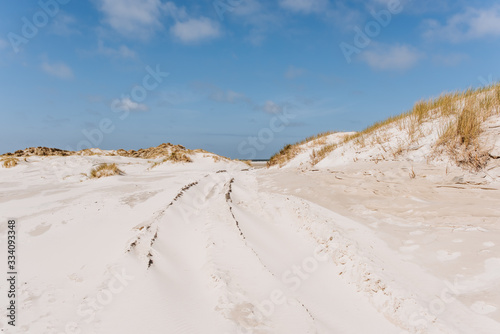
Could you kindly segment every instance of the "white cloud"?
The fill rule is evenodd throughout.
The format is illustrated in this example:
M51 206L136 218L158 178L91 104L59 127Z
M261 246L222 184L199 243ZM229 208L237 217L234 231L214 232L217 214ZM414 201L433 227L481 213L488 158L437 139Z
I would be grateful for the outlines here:
M174 2L170 1L164 3L160 0L97 0L99 3L99 9L104 13L105 17L104 21L110 25L115 30L128 37L134 37L144 39L151 37L155 32L164 28L161 20L167 17L174 22L170 29L171 34L184 43L195 43L204 40L216 38L221 35L219 24L211 19L205 17L193 18L188 15L184 7L178 7ZM128 51L123 48L120 52L122 55Z
M413 47L406 45L392 45L394 46L380 44L376 44L373 48L363 51L360 55L360 59L365 62L374 69L381 70L403 70L408 69L416 65L419 60L423 57L423 54Z
M305 74L306 71L304 69L292 66L290 66L285 73L285 77L288 79L294 79L301 76Z
M204 40L212 39L220 36L221 32L218 24L210 19L202 17L198 19L189 19L184 22L177 22L172 26L170 30L173 35L181 41L185 43L195 43Z
M283 111L283 106L276 103L272 101L266 101L266 102L263 107L262 105L262 110L267 113L274 114L282 113Z
M100 4L99 8L105 15L105 22L109 24L113 29L126 36L132 37L136 37L144 39L149 37L156 31L163 29L163 25L161 21L165 16L170 18L175 22L170 29L170 33L184 43L195 43L200 41L214 38L220 36L220 28L217 22L205 17L195 18L190 18L184 7L179 7L173 2L169 1L164 3L160 0L98 0ZM127 50L123 49L122 53Z
M115 49L110 47L105 46L101 39L98 43L98 48L97 53L105 55L111 57L115 57L126 58L135 59L136 57L136 53L125 45L122 45Z
M113 29L122 34L130 37L147 38L155 31L162 28L160 20L164 6L160 0L99 0L99 8L105 15L105 22L109 24Z
M74 77L73 73L70 67L65 64L60 62L58 63L52 63L52 64L47 61L43 62L41 67L43 71L50 75L63 79L70 79Z
M500 6L497 5L487 9L468 8L462 13L454 15L448 19L444 25L435 20L428 20L424 22L426 30L424 36L431 39L445 39L454 42L459 42L479 38L490 36L500 36Z
M131 112L129 111L145 112L149 110L149 109L147 105L138 103L131 100L130 98L126 97L127 98L117 99L112 102L112 105L115 110L116 109Z
M286 9L294 12L298 12L307 14L312 13L317 13L322 11L326 9L328 5L328 0L280 0L280 5Z
M79 35L82 33L73 26L78 22L74 17L61 12L53 18L53 22L51 26L51 33L58 35L65 36L75 35Z
M171 2L166 2L163 6L163 10L166 12L167 16L171 17L174 21L180 21L188 19L189 17L184 7L177 7L175 3Z

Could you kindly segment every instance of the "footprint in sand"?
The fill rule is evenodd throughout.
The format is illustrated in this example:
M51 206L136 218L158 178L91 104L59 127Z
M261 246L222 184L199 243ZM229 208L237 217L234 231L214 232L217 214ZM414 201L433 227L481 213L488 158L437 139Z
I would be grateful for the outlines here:
M452 252L445 250L440 250L438 251L437 252L437 259L442 262L446 261L450 261L456 259L461 256L461 252Z
M491 305L488 304L483 301L478 301L471 305L471 309L475 312L479 314L488 314L496 311L497 309L495 306Z
M490 241L486 242L483 242L483 246L486 247L490 248L495 246L495 243Z
M454 239L453 242L456 243L461 243L464 241L461 239Z

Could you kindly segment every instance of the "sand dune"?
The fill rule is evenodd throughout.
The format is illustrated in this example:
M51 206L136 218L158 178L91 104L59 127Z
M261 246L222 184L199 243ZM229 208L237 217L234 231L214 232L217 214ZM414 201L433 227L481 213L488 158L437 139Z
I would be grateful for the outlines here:
M193 155L194 163L164 163L152 168L154 161L130 157L106 156L30 157L13 168L1 170L0 212L19 220L19 333L185 333L498 333L500 329L499 303L499 234L498 183L466 183L459 169L443 174L443 169L425 164L413 166L417 177L409 178L409 165L391 162L339 167L334 170L302 171L298 169L249 169L246 164L204 157L202 152ZM90 180L85 173L99 163L115 163L125 174ZM3 226L0 235L5 240L7 231Z

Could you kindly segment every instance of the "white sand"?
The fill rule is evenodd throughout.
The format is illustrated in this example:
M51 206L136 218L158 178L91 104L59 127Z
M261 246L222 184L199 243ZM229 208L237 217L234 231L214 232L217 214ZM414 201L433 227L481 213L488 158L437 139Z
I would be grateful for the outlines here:
M487 184L456 182L456 177L465 174L457 168L444 169L424 162L362 162L354 164L326 164L317 171L294 169L250 169L243 163L215 162L199 155L192 164L163 164L152 169L147 160L118 157L72 157L32 158L11 169L0 168L0 239L5 246L7 217L18 219L19 269L18 327L12 330L4 317L0 318L0 328L7 333L76 333L75 326L83 333L287 333L500 333L500 184L489 180ZM83 175L99 162L116 162L126 175L93 180ZM1 284L0 305L6 305L6 292ZM408 177L411 166L417 178Z

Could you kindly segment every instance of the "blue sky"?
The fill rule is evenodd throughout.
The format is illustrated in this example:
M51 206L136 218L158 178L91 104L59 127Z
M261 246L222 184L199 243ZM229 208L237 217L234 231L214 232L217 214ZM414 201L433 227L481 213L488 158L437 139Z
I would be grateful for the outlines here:
M138 0L54 0L30 1L3 1L0 7L0 154L36 145L75 150L88 147L137 149L169 142L193 148L201 148L234 158L267 158L287 143L295 142L314 134L330 130L347 131L360 130L374 122L407 110L419 99L437 96L442 92L481 86L498 80L500 63L500 5L494 1L368 0L364 1L292 0L265 1L259 0L210 0L188 1Z

